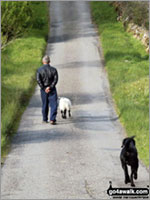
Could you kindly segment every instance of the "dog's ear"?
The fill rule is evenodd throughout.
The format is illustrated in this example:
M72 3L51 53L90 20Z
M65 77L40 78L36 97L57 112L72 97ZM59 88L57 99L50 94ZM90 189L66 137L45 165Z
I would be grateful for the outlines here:
M136 143L134 139L136 137L134 136L130 137L132 140L135 146L135 142Z
M135 146L136 144L135 139L134 141L135 136L132 136L133 142Z
M127 139L126 137L125 139L123 139L121 148L122 147L123 148L125 146Z

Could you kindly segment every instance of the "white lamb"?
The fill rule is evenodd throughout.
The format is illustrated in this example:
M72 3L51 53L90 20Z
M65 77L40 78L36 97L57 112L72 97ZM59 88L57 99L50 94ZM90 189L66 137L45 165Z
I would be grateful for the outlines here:
M64 97L59 97L59 110L60 108L62 118L66 119L67 117L67 113L68 111L68 116L71 117L71 102L68 98Z

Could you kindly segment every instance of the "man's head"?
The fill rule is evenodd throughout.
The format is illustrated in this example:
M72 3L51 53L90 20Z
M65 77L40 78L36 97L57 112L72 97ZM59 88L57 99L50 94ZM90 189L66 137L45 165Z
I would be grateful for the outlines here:
M49 64L50 62L50 57L47 55L45 55L42 60L43 64Z

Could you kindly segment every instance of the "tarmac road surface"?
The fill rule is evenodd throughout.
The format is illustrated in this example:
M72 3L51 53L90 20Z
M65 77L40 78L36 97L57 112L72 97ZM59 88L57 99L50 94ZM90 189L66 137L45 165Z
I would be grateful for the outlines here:
M122 140L125 136L124 132L115 113L109 92L109 87L105 71L102 62L102 58L99 52L99 43L97 33L95 28L91 21L89 2L71 1L67 2L51 1L50 16L51 21L50 36L48 41L47 52L51 57L51 65L57 68L59 74L58 95L70 98L72 102L72 118L64 120L60 116L60 111L58 114L58 124L55 126L48 124L42 124L40 91L38 85L28 107L24 113L17 133L12 142L12 149L8 156L2 169L1 194L1 199L90 199L94 198L99 199L110 199L106 192L109 187L109 181L112 181L112 187L131 187L124 184L124 175L119 158ZM139 171L139 176L135 183L137 187L146 187L149 182L149 176L148 172L144 166L140 164Z

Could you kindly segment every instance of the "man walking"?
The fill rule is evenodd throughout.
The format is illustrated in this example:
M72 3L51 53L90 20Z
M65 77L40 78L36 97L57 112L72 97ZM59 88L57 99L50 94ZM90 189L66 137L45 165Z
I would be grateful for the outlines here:
M50 59L47 55L42 58L43 66L38 69L37 72L37 82L41 89L42 108L43 122L44 123L48 123L48 119L49 105L51 109L50 116L50 122L52 125L56 124L57 108L57 92L56 87L55 87L58 81L58 75L57 71L54 67L50 66Z

